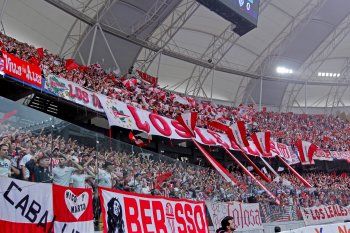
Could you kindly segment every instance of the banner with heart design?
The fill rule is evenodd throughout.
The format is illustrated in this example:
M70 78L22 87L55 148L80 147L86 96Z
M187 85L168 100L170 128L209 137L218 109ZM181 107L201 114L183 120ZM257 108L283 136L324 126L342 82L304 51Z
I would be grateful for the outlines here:
M54 209L56 219L55 224L55 232L71 232L74 230L73 232L93 232L93 220L92 193L92 189L85 189L79 188L65 187L57 185L53 185L53 189Z

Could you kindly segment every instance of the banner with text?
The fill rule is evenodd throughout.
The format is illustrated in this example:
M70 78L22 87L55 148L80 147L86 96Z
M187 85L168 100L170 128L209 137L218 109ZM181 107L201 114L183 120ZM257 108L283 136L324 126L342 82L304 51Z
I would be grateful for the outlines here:
M291 165L299 163L300 161L296 153L294 153L290 147L285 144L281 143L276 143L278 142L271 141L271 151L273 156L279 155L287 161L289 165Z
M148 195L130 193L117 190L99 188L99 195L104 226L104 233L115 232L135 233L140 232L167 232L176 233L185 232L208 233L208 225L206 220L205 207L204 202L198 202L180 199L173 199Z
M25 83L33 86L37 88L42 88L42 73L40 67L36 65L34 65L22 60L19 58L9 53L3 51L4 70L3 70L6 75L8 75Z
M207 207L212 221L215 229L221 228L221 221L224 217L228 216L232 216L234 219L234 224L235 228L239 231L249 231L254 230L263 229L261 217L259 209L259 204L246 204L238 202L223 203L205 202Z
M54 75L49 75L46 79L46 81L44 86L44 90L56 96L60 97L64 99L86 107L99 112L103 112L103 109L101 105L100 101L98 97L95 93L88 90L75 83L62 78L58 77Z
M191 139L191 133L176 120L165 117L128 105L123 102L109 98L103 95L98 95L99 98L106 114L110 125L118 126L124 128L135 130L142 131L150 135L156 135L174 139ZM202 144L212 146L220 146L228 148L228 149L237 150L237 146L228 138L226 134L218 133L211 130L196 127L195 129L196 141Z
M291 230L280 232L283 233L349 233L350 231L350 223L337 223L335 224L323 225L313 226L309 226L293 230Z
M88 189L76 189L68 187L63 187L50 184L28 182L4 177L0 177L0 202L1 209L0 214L0 226L1 232L22 233L30 233L34 232L41 233L48 233L57 232L61 233L72 232L79 232L94 233L93 223L92 200L92 191Z
M342 207L338 205L320 205L322 206L307 208L302 208L301 210L305 224L308 225L314 225L330 223L337 221L341 221L345 220L350 219L350 206L346 207Z

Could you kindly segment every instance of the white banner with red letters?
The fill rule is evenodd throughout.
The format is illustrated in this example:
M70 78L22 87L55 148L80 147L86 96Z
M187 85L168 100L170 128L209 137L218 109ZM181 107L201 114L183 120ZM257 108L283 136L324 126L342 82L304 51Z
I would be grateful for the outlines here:
M25 83L34 86L38 88L42 88L42 73L40 67L36 65L26 62L15 56L4 51L2 52L3 56L4 65L3 63L4 71L3 69L4 73Z
M99 195L104 226L104 233L115 232L135 233L142 232L163 232L180 233L184 232L193 233L208 233L208 225L206 220L205 207L204 202L198 202L181 199L173 199L148 195L137 194L116 190L101 188L99 188Z
M106 114L110 125L118 126L124 128L142 131L148 134L161 136L174 139L191 139L191 132L180 124L177 120L172 119L134 107L118 100L109 98L103 95L99 95L99 98ZM238 147L232 144L234 143L228 138L226 134L218 133L211 130L196 127L194 131L197 141L202 144L212 146L222 146L234 150Z
M278 155L286 160L289 165L300 163L300 161L296 153L294 153L290 147L285 144L276 142L271 140L271 148L272 156L274 156Z
M53 232L62 233L79 232L94 233L93 223L92 200L92 189L78 189L53 185L44 183L35 183L12 179L5 177L0 177L0 204L1 208L0 215L0 228L2 233L30 233L34 232L41 233L49 233Z
M263 229L261 217L259 209L259 204L248 204L237 202L222 203L218 202L219 203L211 202L206 202L207 207L212 221L215 229L221 228L221 221L224 217L228 216L232 216L233 218L235 228L239 231L249 231L254 230Z
M98 97L95 93L88 90L75 83L59 77L54 75L49 75L46 80L44 87L45 91L49 92L54 95L55 95L64 99L86 107L99 112L104 112Z
M301 208L303 219L305 223L305 225L314 225L330 223L338 221L342 221L350 219L350 206L346 207L344 207L337 205L320 205L322 206L307 208Z
M349 233L350 231L350 223L337 223L335 224L324 225L310 226L299 228L294 230L290 230L281 232L282 233Z

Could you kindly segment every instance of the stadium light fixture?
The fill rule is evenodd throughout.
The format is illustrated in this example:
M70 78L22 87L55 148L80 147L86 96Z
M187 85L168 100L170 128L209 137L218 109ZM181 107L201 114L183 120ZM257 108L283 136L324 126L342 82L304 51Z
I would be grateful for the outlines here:
M341 74L339 73L330 73L326 72L328 73L322 72L318 72L318 77L340 77Z
M287 69L289 68L279 66L279 67L276 68L276 72L280 74L293 74L293 70L291 69Z

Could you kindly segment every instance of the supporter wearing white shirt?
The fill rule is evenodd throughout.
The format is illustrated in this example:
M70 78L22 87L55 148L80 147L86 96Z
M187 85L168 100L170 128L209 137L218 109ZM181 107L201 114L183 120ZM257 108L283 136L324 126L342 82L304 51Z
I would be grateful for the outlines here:
M72 187L77 188L86 188L86 179L92 177L86 174L84 174L78 171L76 171L71 177L70 182Z
M59 166L53 168L52 172L53 174L53 183L59 185L68 187L70 183L73 172L76 171L76 168L72 167L68 167L66 166L67 162L66 158L62 157L60 157L60 159Z
M22 171L22 175L24 180L28 180L30 175L30 174L29 170L25 167L25 164L29 161L30 161L33 156L33 152L32 151L28 151L28 153L20 160L19 165L19 166Z
M9 177L11 174L11 170L17 175L21 174L20 173L19 170L12 166L11 165L11 161L5 157L8 157L9 147L5 144L1 144L0 147L0 176L4 176Z
M98 176L97 181L98 179L98 185L101 187L112 188L112 177L111 173L113 169L113 165L107 162L106 162L104 166L104 168L107 170L99 169L98 170Z

